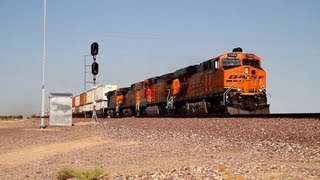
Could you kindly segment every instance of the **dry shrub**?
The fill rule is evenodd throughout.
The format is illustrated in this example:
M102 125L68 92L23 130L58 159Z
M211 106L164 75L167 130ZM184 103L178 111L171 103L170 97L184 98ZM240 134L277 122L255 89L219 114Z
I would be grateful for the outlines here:
M103 169L101 168L86 169L82 169L78 170L73 168L68 167L64 167L58 172L57 177L57 179L60 180L66 180L70 178L75 178L81 180L96 180L104 176L106 176Z
M242 176L233 174L231 170L223 165L219 165L218 167L218 171L224 173L225 175L225 179L228 180L243 180Z
M0 116L0 119L3 120L8 120L19 119L19 120L23 119L23 116L22 115L19 115L15 116Z

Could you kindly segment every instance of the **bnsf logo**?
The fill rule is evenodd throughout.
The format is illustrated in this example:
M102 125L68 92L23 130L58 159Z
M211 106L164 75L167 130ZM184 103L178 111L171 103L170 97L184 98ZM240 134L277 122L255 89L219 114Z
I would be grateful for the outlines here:
M248 79L248 76L244 75L231 75L227 78L230 79ZM263 76L258 76L258 77L254 75L250 76L249 78L258 79L262 79L265 77Z

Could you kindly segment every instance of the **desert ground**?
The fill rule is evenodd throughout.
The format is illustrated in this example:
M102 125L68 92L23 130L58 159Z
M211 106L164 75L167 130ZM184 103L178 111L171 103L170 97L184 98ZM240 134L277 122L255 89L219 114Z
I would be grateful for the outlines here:
M124 118L98 119L98 122L94 122L90 119L77 119L73 118L73 126L49 126L45 129L39 129L39 119L5 120L0 120L0 179L57 179L57 174L63 167L82 168L93 168L98 167L103 169L105 173L100 179L320 179L320 119L296 119L284 118L278 119L236 118Z

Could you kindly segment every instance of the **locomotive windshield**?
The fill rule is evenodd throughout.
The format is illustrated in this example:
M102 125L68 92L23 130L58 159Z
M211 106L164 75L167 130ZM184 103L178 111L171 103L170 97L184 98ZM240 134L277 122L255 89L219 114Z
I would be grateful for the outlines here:
M241 63L239 59L223 59L222 61L222 65L224 69L228 69L242 65L241 64Z
M255 67L260 67L260 61L255 59L244 59L243 61L243 65L247 65Z

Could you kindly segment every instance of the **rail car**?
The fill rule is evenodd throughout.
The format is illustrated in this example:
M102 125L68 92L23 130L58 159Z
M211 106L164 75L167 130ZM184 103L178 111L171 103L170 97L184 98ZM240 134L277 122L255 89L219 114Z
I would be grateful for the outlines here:
M261 66L261 58L255 54L249 53L244 53L240 47L232 49L233 51L205 61L198 64L189 66L170 73L155 77L150 78L133 84L129 87L124 87L105 93L108 101L108 106L104 110L104 114L111 117L115 116L150 115L181 114L270 114L269 105L267 101L266 80L266 73Z
M72 108L73 116L76 117L91 117L92 115L94 105L98 116L102 117L105 113L105 110L108 106L108 100L104 93L117 89L117 85L101 85L96 88L91 89L85 92L83 92L77 95L72 98Z

